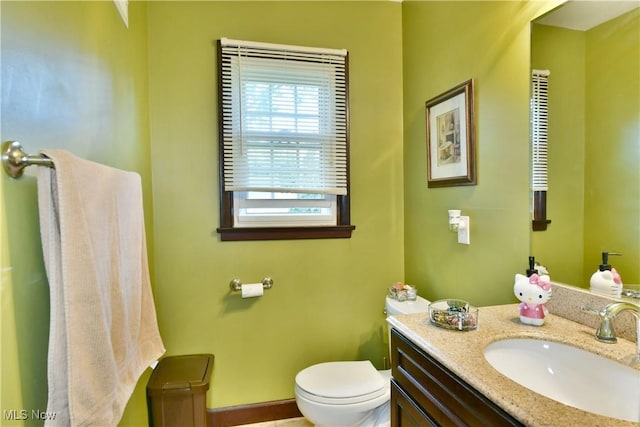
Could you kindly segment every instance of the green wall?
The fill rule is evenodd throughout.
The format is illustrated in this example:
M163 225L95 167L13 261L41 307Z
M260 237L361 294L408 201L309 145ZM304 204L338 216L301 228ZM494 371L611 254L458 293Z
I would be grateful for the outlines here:
M403 2L403 40L405 216L405 278L430 299L461 297L476 305L496 304L514 302L513 289L514 274L526 271L529 253L529 233L531 217L529 211L529 21L550 8L552 2ZM476 86L475 97L478 185L427 189L426 156L425 101L470 78L474 78ZM457 244L457 236L448 230L447 209L461 209L471 220L471 245Z
M532 59L533 67L551 69L549 101L549 176L548 215L553 221L548 231L532 233L532 245L556 280L585 287L589 287L589 279L600 263L602 251L621 252L623 256L609 259L621 274L625 284L640 283L640 174L640 127L640 10L636 10L586 31L578 31L540 25L534 25Z
M143 175L151 263L160 328L169 354L211 352L217 356L207 406L216 407L292 398L294 373L311 364L325 360L370 359L381 368L386 344L382 307L387 286L400 279L414 284L429 299L460 296L478 305L512 302L513 274L524 270L529 253L528 128L529 20L550 7L548 2L193 2L130 2L130 28L125 30L111 2L2 2L2 139L22 139L29 151L52 147L69 149L78 155L121 168L138 170ZM220 242L215 229L218 225L217 139L215 39L222 37L348 49L350 54L350 85L352 221L357 227L351 239L256 242ZM46 400L46 346L48 323L48 291L40 254L34 178L13 181L2 176L2 409L42 408ZM470 78L476 78L476 106L478 186L426 189L424 101ZM459 208L472 217L471 246L460 245L447 229L446 209ZM257 281L270 275L276 284L262 298L246 300L228 292L228 282L236 277L247 283ZM145 425L144 376L121 425ZM42 81L55 96L38 97ZM5 97L8 86L23 97ZM12 69L21 78L9 80Z
M157 301L161 331L169 354L207 352L215 354L215 368L208 404L214 407L292 398L295 373L310 364L331 360L369 359L381 369L385 354L383 305L388 285L403 278L402 51L401 4L393 2L159 2L149 4L149 69L155 235ZM215 41L221 37L313 46L349 49L350 75L351 218L356 227L352 239L249 242L221 242L215 230L218 225L218 194L216 56ZM275 286L259 299L244 300L229 292L228 283L235 277L246 283L259 281L267 275L273 278Z
M549 185L547 215L552 221L546 231L532 232L532 254L536 255L537 260L549 269L553 279L561 282L584 286L582 271L583 265L584 228L585 122L585 61L586 49L584 32L557 27L534 24L532 28L532 68L550 70L549 85L549 146L548 175Z
M1 21L2 100L1 140L21 140L26 151L34 154L45 148L66 149L81 157L120 168L137 171L142 175L147 232L151 256L153 247L153 221L148 116L146 5L138 2L130 3L130 30L125 28L112 2L15 2L1 1L0 5ZM1 244L1 361L0 426L11 426L43 424L32 419L22 422L5 419L5 410L27 410L30 419L32 409L46 410L47 390L46 369L49 320L49 292L41 253L35 176L36 170L32 166L20 180L12 180L2 171L0 179L0 197L2 201L0 228ZM133 425L141 425L140 417L146 417L144 387L135 396L122 424L137 418Z
M587 81L586 115L585 190L585 239L584 270L585 278L591 276L600 262L601 251L615 251L623 254L610 260L627 284L640 284L640 76L640 8L587 31L586 77ZM611 42L611 37L619 40Z

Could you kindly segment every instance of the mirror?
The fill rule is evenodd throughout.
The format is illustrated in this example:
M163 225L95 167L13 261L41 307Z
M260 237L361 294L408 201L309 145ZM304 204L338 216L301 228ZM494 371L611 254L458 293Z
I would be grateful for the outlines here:
M549 270L552 280L588 288L590 278L601 263L601 252L617 252L623 255L610 257L609 262L620 273L625 287L640 284L640 3L636 1L569 1L531 23L531 69L550 70L549 83L548 176L547 215L551 222L546 231L531 231L531 255Z

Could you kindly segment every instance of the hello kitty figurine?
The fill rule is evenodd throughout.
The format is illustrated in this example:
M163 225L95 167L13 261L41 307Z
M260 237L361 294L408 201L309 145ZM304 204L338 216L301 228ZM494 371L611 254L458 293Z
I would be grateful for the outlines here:
M540 326L544 324L544 319L548 312L544 304L549 301L552 295L552 290L549 276L543 275L533 274L529 277L519 274L515 274L514 294L521 302L518 307L520 314L520 319L522 323L536 326Z

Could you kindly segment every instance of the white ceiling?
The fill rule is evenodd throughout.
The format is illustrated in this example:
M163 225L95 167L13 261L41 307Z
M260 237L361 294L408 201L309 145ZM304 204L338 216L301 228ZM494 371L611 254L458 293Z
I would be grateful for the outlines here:
M633 9L640 7L640 0L626 0L622 1L610 0L570 0L551 12L536 20L536 22L547 25L556 26L577 30L587 30L591 28L616 17Z

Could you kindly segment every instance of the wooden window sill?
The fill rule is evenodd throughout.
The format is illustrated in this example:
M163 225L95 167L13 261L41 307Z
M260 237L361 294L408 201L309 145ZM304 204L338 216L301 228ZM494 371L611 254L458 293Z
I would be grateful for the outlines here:
M353 230L355 229L355 225L340 225L338 226L323 226L315 227L311 226L305 227L267 227L227 228L218 228L217 231L220 235L222 241L241 241L264 240L282 240L315 239L350 238Z

